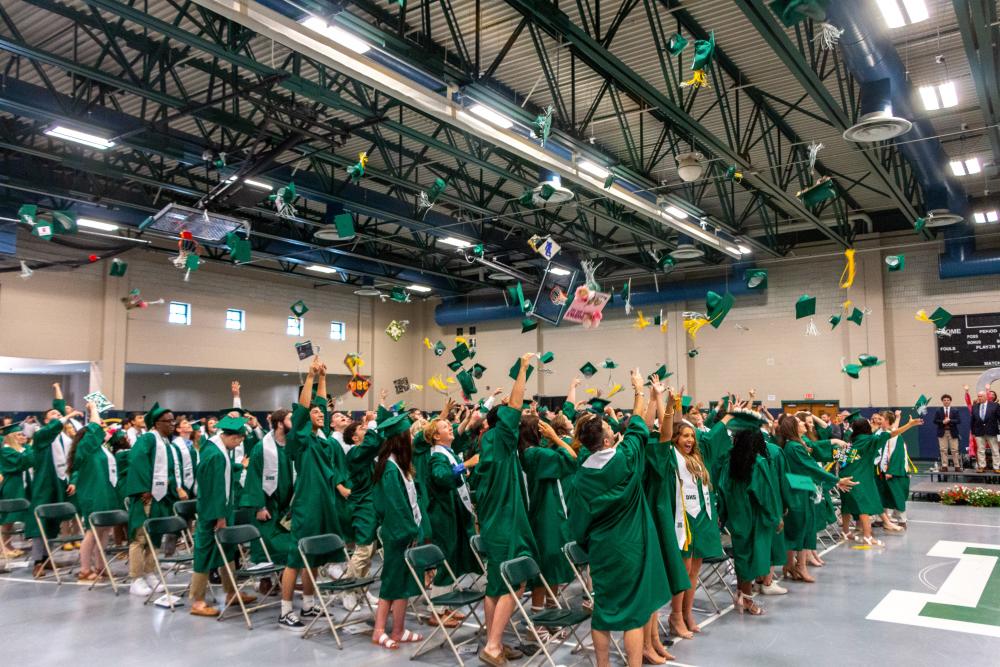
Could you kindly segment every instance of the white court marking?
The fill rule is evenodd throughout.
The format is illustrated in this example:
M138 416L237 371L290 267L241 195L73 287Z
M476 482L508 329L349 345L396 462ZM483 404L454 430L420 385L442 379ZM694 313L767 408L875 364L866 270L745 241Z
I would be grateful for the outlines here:
M1000 524L981 524L963 523L939 521L923 520L909 519L907 523L915 523L930 524L954 526L977 527L1000 529Z

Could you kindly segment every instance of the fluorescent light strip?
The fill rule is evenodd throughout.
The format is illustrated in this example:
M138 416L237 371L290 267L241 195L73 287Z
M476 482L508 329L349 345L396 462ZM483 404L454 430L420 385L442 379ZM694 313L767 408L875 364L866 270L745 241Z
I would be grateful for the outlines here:
M506 129L510 129L514 124L513 120L481 104L476 103L469 107L468 111L473 114L499 127Z
M550 267L548 271L554 275L561 276L567 276L571 274L571 271L560 267Z
M977 157L973 157L965 160L964 162L965 168L966 173L970 175L977 174L981 172L981 166L979 161Z
M469 247L473 244L471 242L453 237L447 237L439 240L443 244L449 245L460 249L464 249Z
M274 188L270 184L259 181L253 180L248 178L243 180L243 183L251 187L268 191L270 191Z
M311 17L302 22L303 26L321 34L335 42L360 55L368 52L372 48L369 44L359 37L338 26L329 24L319 17Z
M920 22L929 18L929 13L924 0L902 0L902 3L911 24Z
M102 150L108 149L114 146L114 142L99 136L59 125L57 125L44 131L46 135L78 143L84 145Z
M93 229L108 232L112 232L119 229L119 225L85 218L81 218L76 221L78 227Z
M578 165L579 169L583 171L599 178L604 179L610 174L609 170L588 160L579 160Z
M948 81L938 85L938 91L940 96L942 108L950 108L958 105L958 97L956 85L953 81Z
M737 247L741 253L742 254L752 254L752 249L748 246L740 244Z
M325 274L331 274L338 273L338 269L331 267L320 265L311 265L304 268L314 272Z
M956 176L965 176L966 172L964 163L960 160L953 160L948 163L952 172Z
M689 214L685 211L673 205L670 205L665 208L665 212L677 218L682 219L686 219Z
M939 109L940 105L937 93L934 86L919 86L919 93L925 110L933 111Z
M424 293L432 292L432 288L426 286L413 284L414 285L409 285L406 289L417 292Z
M987 222L998 222L998 212L995 210L991 210L986 212L986 218Z
M906 20L898 3L897 0L876 0L878 6L882 14L888 28L892 29L901 27L906 25Z
M975 223L982 224L986 222L986 217L985 213L981 212L976 212L974 215L974 219Z

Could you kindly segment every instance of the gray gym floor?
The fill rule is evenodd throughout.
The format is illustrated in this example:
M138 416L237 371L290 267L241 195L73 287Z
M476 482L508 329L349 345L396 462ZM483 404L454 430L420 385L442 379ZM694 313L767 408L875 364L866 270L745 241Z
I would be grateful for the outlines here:
M677 642L672 649L681 665L708 667L742 664L821 666L867 664L996 666L1000 649L1000 572L995 556L974 555L962 573L957 557L928 555L928 551L962 553L966 543L1000 550L1000 510L910 503L910 528L904 536L883 536L885 549L859 550L843 543L826 553L827 567L814 569L818 584L787 583L789 595L760 599L768 611L764 617L744 617L730 610L704 621L704 631L693 640ZM160 665L217 665L232 658L243 664L322 664L334 659L352 665L454 665L450 651L434 650L411 663L409 647L391 653L372 646L369 634L343 635L344 649L339 652L329 633L305 640L274 625L276 608L256 613L254 631L248 631L240 618L219 622L189 616L185 607L173 612L143 606L141 600L123 592L117 599L107 587L89 592L84 586L32 581L24 570L0 577L0 636L6 637L6 655L20 655L36 664L85 664L113 659L120 664L138 664L153 660ZM905 609L908 600L919 597L893 594L891 601L879 606L892 590L933 595L944 585L936 600L947 603L974 605L978 600L984 624L931 619L921 615L922 597ZM564 650L556 654L557 663L569 665L583 657ZM869 615L893 618L895 622L869 619ZM479 664L474 655L467 655L466 664ZM411 618L407 627L417 627Z

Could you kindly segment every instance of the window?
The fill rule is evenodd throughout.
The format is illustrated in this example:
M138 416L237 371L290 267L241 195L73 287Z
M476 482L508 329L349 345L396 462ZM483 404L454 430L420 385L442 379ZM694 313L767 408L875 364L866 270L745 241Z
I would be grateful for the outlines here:
M241 331L245 330L245 311L238 309L227 309L226 313L225 328L232 330Z
M331 321L330 326L330 334L329 336L331 340L337 340L342 341L346 340L346 326L344 322L336 321Z
M191 325L191 307L189 303L175 302L170 302L168 309L168 322L174 324Z
M304 318L298 318L294 316L289 316L287 319L286 334L292 336L304 336Z

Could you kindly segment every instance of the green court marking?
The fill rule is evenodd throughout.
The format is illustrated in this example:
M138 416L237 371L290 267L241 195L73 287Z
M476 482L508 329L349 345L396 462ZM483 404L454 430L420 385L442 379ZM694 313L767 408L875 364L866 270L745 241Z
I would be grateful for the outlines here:
M927 602L919 614L920 616L973 623L985 625L1000 626L1000 550L975 547L967 547L962 553L972 555L990 556L998 559L989 575L989 579L983 590L982 594L977 606L971 607L933 602Z

